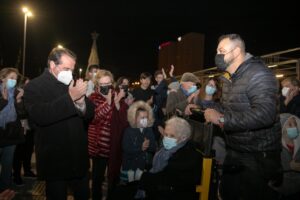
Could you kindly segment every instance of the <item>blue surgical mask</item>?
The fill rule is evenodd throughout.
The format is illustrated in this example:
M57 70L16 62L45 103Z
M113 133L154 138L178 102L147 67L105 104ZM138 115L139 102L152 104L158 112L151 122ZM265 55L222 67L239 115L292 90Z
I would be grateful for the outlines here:
M209 85L206 85L205 91L207 95L212 95L216 92L216 88Z
M287 128L287 135L290 139L294 139L298 137L299 133L297 128L295 127L291 128Z
M8 89L14 88L16 85L17 81L14 79L7 79L6 86Z
M193 85L188 91L188 95L190 95L197 91L197 86Z
M168 150L176 146L177 144L177 139L164 136L163 141L163 145L166 150Z

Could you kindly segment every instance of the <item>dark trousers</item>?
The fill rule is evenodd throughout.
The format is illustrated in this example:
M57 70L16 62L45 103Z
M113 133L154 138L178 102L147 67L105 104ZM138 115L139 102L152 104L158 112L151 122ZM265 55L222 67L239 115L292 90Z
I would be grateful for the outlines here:
M273 190L269 186L270 183L274 184L278 184L282 181L281 164L280 155L280 151L276 152L247 153L239 153L235 151L228 150L223 166L223 175L221 181L220 192L223 200L237 200L241 199L246 200L275 200L279 198L279 195Z
M92 199L95 200L102 200L102 195L103 197L102 190L102 186L104 179L105 172L107 165L108 159L103 157L93 157L92 160Z
M27 131L26 135L25 136L25 142L17 145L15 151L13 165L14 177L20 177L21 175L21 169L23 164L24 173L31 171L31 159L34 148L34 132L32 131Z
M68 180L64 180L46 181L46 194L47 200L67 200L67 197L68 187L70 187L73 193L74 199L77 200L88 200L89 198L89 182L88 173L85 177Z

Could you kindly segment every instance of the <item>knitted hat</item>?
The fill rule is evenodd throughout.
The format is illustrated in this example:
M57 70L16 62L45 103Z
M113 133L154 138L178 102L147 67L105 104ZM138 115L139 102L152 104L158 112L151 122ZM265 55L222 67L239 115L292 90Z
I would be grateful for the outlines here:
M183 74L181 78L181 81L179 82L191 82L196 83L200 82L199 78L192 73L188 72L187 72Z

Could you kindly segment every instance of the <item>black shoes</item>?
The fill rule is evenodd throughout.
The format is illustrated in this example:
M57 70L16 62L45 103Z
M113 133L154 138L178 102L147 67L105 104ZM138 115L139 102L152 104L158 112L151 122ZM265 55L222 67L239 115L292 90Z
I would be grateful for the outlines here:
M36 174L35 174L31 171L28 171L24 172L24 177L27 178L34 178L35 179L37 177Z
M14 177L14 179L13 180L16 186L23 186L24 184L24 183L21 177Z

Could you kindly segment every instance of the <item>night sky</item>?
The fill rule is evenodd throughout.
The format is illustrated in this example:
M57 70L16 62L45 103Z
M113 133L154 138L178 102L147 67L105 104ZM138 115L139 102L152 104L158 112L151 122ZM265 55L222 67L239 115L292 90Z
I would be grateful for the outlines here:
M39 0L26 1L0 0L0 55L3 66L15 66L23 41L23 34L24 16L21 9L23 5L27 5L33 12L34 18L28 20L26 58L26 74L31 77L37 76L46 66L47 55L54 46L60 44L74 51L78 55L77 66L86 67L92 42L90 33L96 31L100 34L97 44L101 67L111 70L117 76L124 75L136 77L143 71L154 72L157 67L158 59L158 44L168 41L176 41L177 37L190 32L197 32L205 34L205 66L212 66L218 37L223 34L230 33L238 33L245 39L247 51L255 55L260 55L291 48L300 47L300 18L297 6L288 1L209 1L203 0L191 1L187 0L177 1L154 1L142 0L138 1L122 0L93 1Z

